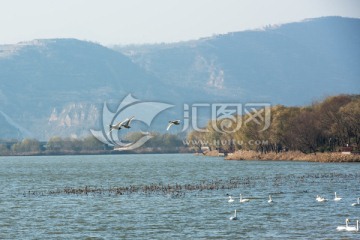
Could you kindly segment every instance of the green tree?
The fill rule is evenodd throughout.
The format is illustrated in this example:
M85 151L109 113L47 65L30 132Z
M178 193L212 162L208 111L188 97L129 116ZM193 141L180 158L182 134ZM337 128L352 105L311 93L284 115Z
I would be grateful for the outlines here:
M280 105L273 107L271 111L271 122L269 130L269 136L268 140L269 140L272 146L272 150L277 152L285 149L296 150L296 144L293 137L292 130L293 127L292 122L294 122L294 118L298 116L300 112L300 108L296 107L287 107Z
M82 142L82 149L85 150L92 150L94 151L99 150L103 150L104 148L104 144L94 137L93 136L89 136L85 138L84 138Z
M10 151L5 144L0 144L0 155L6 155L10 154Z
M342 146L348 142L348 130L346 125L345 125L340 112L339 113L340 108L352 101L352 97L348 95L340 95L326 98L323 102L316 104L315 108L316 108L318 115L321 116L320 121L320 126L323 132L326 139L337 139L337 143Z
M205 133L197 131L192 131L188 134L187 138L187 142L190 148L197 152L201 152L201 149L203 146L207 146L206 141Z
M164 134L162 138L163 138L163 143L165 147L169 149L173 149L174 150L182 145L182 141L176 135L172 134Z
M24 139L23 141L16 143L11 147L13 153L39 153L40 151L40 144L38 140L34 139Z
M58 152L64 149L64 142L62 138L57 136L50 138L47 144L46 149L49 151L54 152Z
M316 153L317 149L319 146L319 139L323 138L321 137L322 132L319 126L319 122L317 113L310 108L303 108L300 112L296 117L292 119L291 124L290 133L289 131L290 136L293 140L294 146L295 144L295 149L299 150L303 152L310 152Z
M339 113L341 117L341 122L346 130L347 143L350 144L355 143L357 147L359 147L360 139L360 98L357 98L340 108Z

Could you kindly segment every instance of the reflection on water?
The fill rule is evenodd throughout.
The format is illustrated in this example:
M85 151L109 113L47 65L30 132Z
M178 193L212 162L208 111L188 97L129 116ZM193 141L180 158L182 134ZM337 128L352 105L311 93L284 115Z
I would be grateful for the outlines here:
M351 206L360 194L360 165L351 163L339 164L326 163L239 161L225 161L221 159L178 154L174 155L58 156L50 157L12 157L0 158L0 239L37 239L60 238L78 239L90 238L111 239L118 238L141 239L195 238L206 239L252 238L329 239L337 238L358 239L360 233L340 232L336 231L336 227L344 224L345 218L353 220L360 219L360 207ZM99 189L101 191L68 193L63 189ZM315 200L316 195L321 195L330 201L320 203ZM133 188L137 191L124 191L120 194L110 189L128 189ZM239 221L229 221L236 208ZM239 193L251 201L244 203L239 202ZM333 201L335 190L343 200L337 202ZM235 197L235 201L229 204L227 194ZM273 195L273 204L267 203L269 194ZM158 186L159 190L144 190L152 186ZM178 191L174 191L175 186L179 187Z

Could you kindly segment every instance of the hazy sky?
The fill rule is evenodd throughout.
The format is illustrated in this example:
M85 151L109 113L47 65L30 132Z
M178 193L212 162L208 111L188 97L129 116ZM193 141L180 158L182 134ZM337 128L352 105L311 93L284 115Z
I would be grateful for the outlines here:
M115 44L172 42L184 40L196 39L217 34L256 28L271 24L278 24L310 18L325 16L339 16L360 18L360 0L221 0L130 0L126 1L120 0L0 0L0 44L14 43L43 38L75 38L97 42L106 45Z

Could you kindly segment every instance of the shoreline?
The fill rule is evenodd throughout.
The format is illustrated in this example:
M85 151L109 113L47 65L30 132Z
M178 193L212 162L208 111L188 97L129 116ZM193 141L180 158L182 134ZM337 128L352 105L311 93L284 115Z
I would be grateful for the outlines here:
M50 152L29 152L16 154L12 154L0 155L0 157L16 157L37 156L72 156L91 155L113 155L134 154L185 154L190 154L195 152L187 151L136 151L126 150L122 151L112 150L103 150L101 151L92 151L76 152L72 151Z
M360 162L360 154L345 154L337 152L317 153L306 154L299 151L292 151L276 153L275 152L261 153L255 151L247 150L239 150L224 156L224 155L215 150L202 153L196 153L189 151L124 151L104 150L102 151L94 151L74 152L70 151L56 152L38 152L18 154L0 155L0 157L11 157L16 156L20 157L33 156L60 156L93 155L108 155L137 154L181 154L185 153L199 155L197 156L218 157L222 157L226 160L245 161L291 161L314 162L343 163Z
M306 154L299 151L292 151L276 153L275 152L263 153L259 153L255 151L237 151L225 157L225 160L252 160L275 161L294 161L317 162L327 162L331 163L352 162L360 162L360 154L344 154L336 152L326 153Z

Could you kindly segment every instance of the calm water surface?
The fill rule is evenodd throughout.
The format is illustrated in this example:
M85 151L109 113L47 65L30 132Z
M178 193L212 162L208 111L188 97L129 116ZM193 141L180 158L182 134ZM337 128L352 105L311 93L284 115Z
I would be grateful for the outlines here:
M336 227L344 224L346 217L352 220L360 219L360 207L350 206L360 194L360 164L346 163L341 164L293 162L225 161L220 158L213 158L183 154L175 155L122 155L86 156L0 157L0 239L190 239L360 239L360 233L342 232L336 231ZM78 188L90 187L108 189L112 187L139 186L154 184L166 185L211 183L213 181L223 181L225 189L184 191L181 196L158 193L146 194L140 192L120 195L107 193L83 194L50 194L51 191L61 190L67 187ZM321 204L314 200L317 193L330 200ZM226 183L237 181L243 183L235 188L226 189ZM239 221L228 220L236 208L238 212ZM251 200L246 203L239 203L239 193ZM335 190L343 199L338 202L333 201ZM237 197L233 203L229 203L227 194ZM273 196L274 204L267 203L269 193Z

